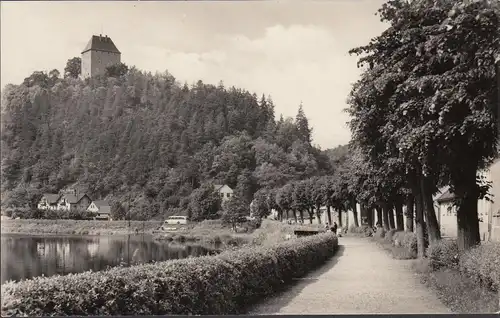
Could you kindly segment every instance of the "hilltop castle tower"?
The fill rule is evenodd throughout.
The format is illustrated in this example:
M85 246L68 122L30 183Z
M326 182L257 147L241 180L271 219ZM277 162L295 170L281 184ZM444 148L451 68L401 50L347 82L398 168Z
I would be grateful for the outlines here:
M92 77L96 75L103 75L107 67L121 62L121 52L116 47L112 40L106 34L105 36L99 35L100 36L93 35L85 48L82 52L81 61L81 74L83 78Z

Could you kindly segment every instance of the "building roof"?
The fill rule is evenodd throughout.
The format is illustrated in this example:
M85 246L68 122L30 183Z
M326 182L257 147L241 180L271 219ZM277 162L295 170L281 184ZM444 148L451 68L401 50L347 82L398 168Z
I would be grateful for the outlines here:
M437 202L439 203L443 203L452 201L455 197L455 195L453 193L452 194L448 188L442 195L438 197Z
M102 200L97 200L92 202L97 206L98 210L99 208L99 213L102 214L110 214L111 212L111 207L108 201Z
M71 204L75 204L79 202L84 196L85 196L89 197L84 193L82 194L75 195L73 194L64 194L64 198Z
M92 202L98 207L101 207L110 206L109 202L105 200L96 200Z
M51 204L56 203L61 196L61 194L54 194L46 193L45 195L44 193L42 198L45 198L49 204Z
M121 54L121 53L116 47L112 40L106 34L105 36L99 35L93 35L92 37L82 52L82 54L86 52L91 50L108 52L113 53Z
M220 191L223 187L227 187L229 190L233 191L233 189L226 184L214 184L214 188L216 191Z

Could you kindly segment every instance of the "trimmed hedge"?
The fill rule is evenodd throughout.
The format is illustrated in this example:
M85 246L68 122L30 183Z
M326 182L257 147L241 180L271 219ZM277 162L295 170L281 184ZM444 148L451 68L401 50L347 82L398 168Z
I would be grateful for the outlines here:
M373 236L375 232L374 232L373 228L372 228L368 226L361 226L357 227L355 226L351 226L349 229L349 233L355 234L358 236L368 237L372 237Z
M500 292L500 242L487 242L473 248L460 256L459 265L459 270L471 278L479 282L484 286L494 291Z
M456 269L481 285L495 291L500 291L500 243L496 242L487 242L475 247L461 255L459 253L456 240L444 239L428 248L429 265L433 271L443 268Z
M457 269L459 262L459 255L458 246L455 240L443 239L428 248L427 253L429 260L429 265L432 270L437 270L444 267L449 268Z
M255 247L226 252L219 255L184 259L135 266L124 268L119 267L100 272L88 272L63 276L41 277L19 282L10 282L1 286L2 301L1 312L2 316L51 316L88 315L124 315L209 314L214 315L243 313L247 306L282 289L295 278L301 277L333 256L338 246L337 237L330 232L280 243L271 247Z

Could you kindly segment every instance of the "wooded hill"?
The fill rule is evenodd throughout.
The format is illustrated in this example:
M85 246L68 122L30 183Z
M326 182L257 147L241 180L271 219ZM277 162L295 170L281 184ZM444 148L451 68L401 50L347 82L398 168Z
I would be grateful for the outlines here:
M183 212L182 207L193 190L205 183L226 183L248 202L259 188L274 188L292 181L333 172L331 161L326 153L311 145L311 130L301 106L295 119L281 117L275 121L274 105L270 97L259 97L243 89L205 84L199 81L194 86L182 85L168 72L153 75L132 68L123 75L97 77L83 81L69 76L60 79L57 69L49 73L35 72L20 85L7 85L2 94L2 207L34 206L43 192L54 192L69 186L78 186L89 193L93 199L108 199L126 206L130 203L132 219L145 219Z

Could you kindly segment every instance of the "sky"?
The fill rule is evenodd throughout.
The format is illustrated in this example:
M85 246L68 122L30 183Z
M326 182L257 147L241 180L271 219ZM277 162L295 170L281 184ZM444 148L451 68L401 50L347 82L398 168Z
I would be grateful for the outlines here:
M1 86L11 83L19 84L34 71L49 71L55 68L62 72L68 59L79 56L92 35L108 35L121 52L122 63L147 71L170 72L179 82L191 84L199 80L216 85L221 79L226 87L236 86L254 92L259 96L263 94L272 96L277 116L294 117L301 102L313 132L313 143L324 149L347 143L351 137L347 124L349 117L343 110L347 107L346 100L352 85L360 75L356 56L349 56L350 49L364 44L387 28L375 14L384 0L336 0L310 1L289 0L285 1L191 1L157 2L132 1L44 2L1 1Z

